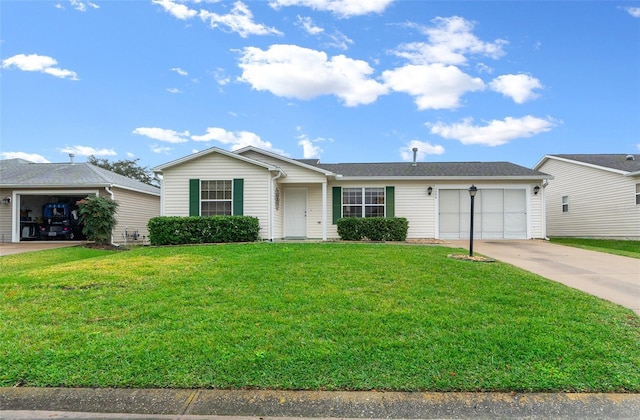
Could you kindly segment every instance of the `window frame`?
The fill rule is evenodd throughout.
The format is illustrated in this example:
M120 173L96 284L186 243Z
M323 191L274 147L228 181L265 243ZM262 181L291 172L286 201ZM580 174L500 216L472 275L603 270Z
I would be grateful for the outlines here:
M343 187L341 193L341 217L356 217L361 218L382 217L386 217L387 211L387 189L384 187ZM345 202L345 197L353 197L355 202ZM351 211L344 212L347 207ZM354 212L355 208L359 211ZM382 214L379 213L382 209Z
M233 206L234 202L233 199L234 187L232 179L200 179L199 188L199 204L200 216L206 217L213 216L218 216L233 215ZM228 211L225 207L224 213L220 212L216 209L212 210L207 208L206 212L204 207L205 203L228 203ZM204 190L204 186L206 182L209 187L211 183L215 183L216 187L220 183L224 183L224 189L210 189ZM224 198L211 198L212 193L216 195L222 194ZM203 198L205 190L210 197Z
M568 213L569 211L569 196L567 195L561 197L561 205L562 203L561 210L562 208L562 213Z

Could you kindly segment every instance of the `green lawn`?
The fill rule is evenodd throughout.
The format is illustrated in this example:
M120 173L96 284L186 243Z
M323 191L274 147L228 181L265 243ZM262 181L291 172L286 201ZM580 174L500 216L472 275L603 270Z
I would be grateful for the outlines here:
M505 264L453 260L446 255L465 251L433 246L329 243L258 243L211 246L143 247L124 252L71 248L0 257L0 386L134 387L307 389L347 390L532 391L640 392L640 318L631 311Z
M614 254L635 258L640 258L640 241L624 240L592 239L578 238L551 238L552 243L577 247L585 249Z

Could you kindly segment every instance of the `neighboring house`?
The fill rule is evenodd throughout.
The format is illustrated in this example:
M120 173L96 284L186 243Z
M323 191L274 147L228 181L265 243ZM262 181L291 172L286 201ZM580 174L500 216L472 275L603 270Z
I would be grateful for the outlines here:
M87 163L34 163L21 159L0 160L0 237L3 242L40 239L35 229L44 222L43 206L49 203L68 204L73 210L77 207L76 202L88 196L100 196L112 199L118 203L117 224L113 233L113 243L121 243L132 240L131 235L137 231L139 235L148 238L147 224L149 219L160 214L160 189ZM125 238L125 231L130 236Z
M336 221L341 217L405 217L409 223L408 239L428 238L451 239L469 238L470 214L469 188L474 185L479 189L475 199L474 238L509 239L545 238L544 201L539 193L544 182L551 177L543 173L506 162L485 162L436 163L416 162L382 163L321 164L318 160L293 159L252 147L230 152L214 147L153 168L162 178L162 196L161 213L165 216L232 214L255 216L259 219L262 239L274 240L286 238L338 239Z
M640 154L557 154L544 156L534 169L553 175L553 179L544 190L546 205L547 232L550 237L586 237L597 238L640 239Z

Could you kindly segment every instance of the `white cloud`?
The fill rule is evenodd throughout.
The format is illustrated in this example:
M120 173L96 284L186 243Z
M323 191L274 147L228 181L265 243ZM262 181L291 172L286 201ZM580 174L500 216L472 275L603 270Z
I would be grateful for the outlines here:
M151 145L150 144L150 149L153 153L162 154L169 154L173 149L173 148L166 146L159 145L155 144Z
M175 72L180 75L183 76L188 76L188 72L178 67L176 68L172 68L171 71Z
M72 80L78 80L77 74L70 70L62 69L53 66L57 65L57 61L53 58L48 56L43 56L35 54L28 55L22 54L17 54L2 61L2 68L6 68L6 69L14 67L22 71L39 72L51 75L60 78L69 78Z
M328 11L340 17L349 18L347 17L363 15L371 13L381 13L395 0L271 0L270 5L275 9L288 6L302 6L309 7L315 10L322 11Z
M354 42L354 41L339 31L335 31L334 33L330 34L325 34L328 41L324 43L325 46L337 48L343 50L347 50Z
M251 35L282 35L282 32L274 28L270 28L263 24L259 24L254 22L252 13L247 6L242 1L236 1L229 14L222 15L204 10L199 11L199 15L202 20L209 23L210 27L215 28L223 26L245 38Z
M416 158L419 162L425 159L427 155L440 155L444 154L445 150L444 146L438 145L432 145L431 143L418 140L411 140L406 146L401 148L400 151L401 157L403 161L413 161L413 147L418 149Z
M84 12L86 11L88 7L95 9L99 9L100 7L96 4L89 1L84 2L79 0L69 0L69 2L74 9L78 11Z
M0 155L4 159L21 159L36 163L50 163L50 161L38 154L32 154L24 152L2 152Z
M414 64L420 64L439 63L461 65L467 62L467 55L479 55L497 59L504 55L503 46L507 44L507 41L499 39L492 42L483 42L472 33L475 24L459 16L447 17L449 18L438 17L432 20L436 27L426 27L414 24L408 25L417 28L428 37L428 42L413 42L400 45L393 53L408 60Z
M189 142L187 137L191 134L187 131L181 133L173 130L165 129L154 127L141 127L136 129L132 132L135 134L148 137L157 140L169 143L175 143L173 144Z
M525 74L518 74L516 75L510 74L508 75L501 75L489 83L491 89L513 99L516 103L521 104L538 97L538 94L534 92L534 89L540 89L544 87L538 79Z
M243 147L252 146L283 155L287 155L282 150L274 148L271 142L262 140L257 134L247 131L228 131L222 128L216 127L208 127L206 134L199 136L191 136L192 141L205 142L216 141L226 145L231 145L231 150L235 150L243 148Z
M543 119L531 116L526 116L521 118L506 117L504 120L492 120L483 126L473 125L473 120L470 118L464 120L460 123L448 125L441 122L433 124L427 124L432 134L435 134L447 139L455 139L466 145L476 144L488 146L497 146L506 144L516 139L530 137L537 134L548 131L557 125L551 118Z
M327 141L331 142L334 140L330 138L328 139L320 137L313 139L309 138L307 134L303 133L301 127L297 127L297 131L300 133L297 137L299 141L298 140L298 145L303 147L303 157L306 159L312 159L319 158L323 151L317 143L319 143Z
M467 92L484 90L484 82L478 78L473 78L454 66L448 66L441 64L430 64L428 65L409 65L396 69L383 72L383 78L388 87L398 92L405 92L415 97L415 102L419 110L434 109L452 109L460 106L460 97Z
M624 8L630 15L636 18L640 18L640 7L628 7Z
M214 77L217 83L221 86L225 86L231 82L231 78L225 74L225 70L221 68L217 68L214 73Z
M178 19L183 20L187 20L192 18L196 16L198 12L181 3L171 0L152 0L152 4L157 4L163 7L165 11L166 11Z
M364 61L351 59L341 55L328 58L326 53L293 45L273 45L266 51L253 47L244 48L239 64L243 71L240 80L251 84L254 89L262 91L269 91L277 96L302 99L309 99L322 95L337 95L347 106L373 103L379 96L387 93L387 88L370 77L374 70Z
M182 93L182 91L180 89L176 88L167 88L166 90L170 93L175 94Z
M325 31L324 29L315 25L310 17L302 17L298 15L297 17L297 21L296 25L302 28L306 32L311 35L317 35Z
M98 149L88 146L84 146L76 145L74 146L70 146L63 148L58 149L61 153L72 154L76 156L114 156L118 154L112 149L108 149L104 148Z

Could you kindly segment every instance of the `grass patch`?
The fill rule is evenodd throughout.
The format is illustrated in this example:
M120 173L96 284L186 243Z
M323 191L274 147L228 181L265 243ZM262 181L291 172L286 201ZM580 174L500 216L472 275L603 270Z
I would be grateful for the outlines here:
M608 253L640 259L640 241L626 240L594 239L578 238L552 238L549 240L553 243L581 248L596 251Z
M440 247L329 243L323 244L243 244L133 249L125 253L69 248L0 258L0 385L97 387L318 389L335 390L531 391L639 392L640 384L640 319L631 311L500 262L479 264L447 258L452 249Z

